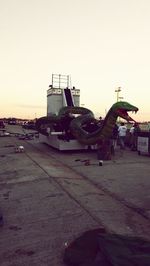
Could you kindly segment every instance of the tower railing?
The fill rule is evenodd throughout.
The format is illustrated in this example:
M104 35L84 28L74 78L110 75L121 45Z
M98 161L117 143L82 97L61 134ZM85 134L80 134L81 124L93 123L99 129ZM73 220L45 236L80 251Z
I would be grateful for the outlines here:
M70 84L70 76L68 75L56 74L52 74L52 83L51 87L53 88L57 88L61 89L65 88L69 88Z

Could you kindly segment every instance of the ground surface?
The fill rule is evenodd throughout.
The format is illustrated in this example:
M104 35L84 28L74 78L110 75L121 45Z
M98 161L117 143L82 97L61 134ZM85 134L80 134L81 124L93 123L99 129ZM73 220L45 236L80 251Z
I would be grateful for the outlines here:
M136 236L140 236L150 239L150 157L146 156L139 156L136 152L132 152L127 149L122 152L117 148L115 155L111 161L105 161L102 167L98 165L96 152L59 152L39 142L38 137L31 140L21 140L18 136L12 135L8 137L0 137L0 206L4 219L4 224L0 229L0 266L63 266L62 258L65 245L85 231L91 229L102 227L111 232ZM18 126L7 126L8 132L22 132L22 128ZM22 153L16 153L14 148L22 144L26 151ZM90 165L86 166L84 160L90 159Z

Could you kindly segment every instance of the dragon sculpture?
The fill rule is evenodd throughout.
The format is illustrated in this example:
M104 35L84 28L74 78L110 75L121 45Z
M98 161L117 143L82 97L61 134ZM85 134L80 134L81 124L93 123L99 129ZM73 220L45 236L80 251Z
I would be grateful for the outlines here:
M93 145L94 144L101 140L106 140L110 138L114 127L118 117L127 120L128 122L135 121L129 116L128 112L137 112L138 108L125 101L120 101L113 104L106 115L105 119L101 123L98 127L98 120L96 120L93 113L89 109L82 107L76 107L72 106L62 107L57 115L48 116L39 118L36 123L36 127L39 132L43 134L48 135L46 130L48 127L56 130L57 131L61 129L62 131L68 128L71 133L73 137L83 144ZM95 124L95 128L92 132L88 130L89 126L93 123Z

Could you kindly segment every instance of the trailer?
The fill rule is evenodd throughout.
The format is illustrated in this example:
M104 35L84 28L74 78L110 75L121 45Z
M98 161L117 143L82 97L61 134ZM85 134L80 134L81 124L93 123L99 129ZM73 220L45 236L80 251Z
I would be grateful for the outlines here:
M150 132L148 131L142 131L138 133L137 140L137 150L139 155L146 155L150 156Z

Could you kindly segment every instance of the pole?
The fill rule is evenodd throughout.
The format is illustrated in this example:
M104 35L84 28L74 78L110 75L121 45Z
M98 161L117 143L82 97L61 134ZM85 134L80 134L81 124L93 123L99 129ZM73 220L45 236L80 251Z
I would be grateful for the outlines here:
M118 87L115 91L117 94L117 103L119 100L119 94L121 91L121 87Z
M121 91L121 87L118 87L115 91L117 94L117 103L119 101L120 97L119 98L119 94ZM120 121L120 117L116 120L118 120L119 123Z

